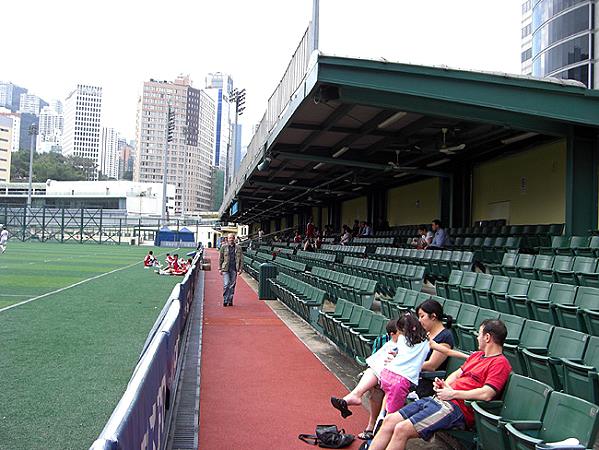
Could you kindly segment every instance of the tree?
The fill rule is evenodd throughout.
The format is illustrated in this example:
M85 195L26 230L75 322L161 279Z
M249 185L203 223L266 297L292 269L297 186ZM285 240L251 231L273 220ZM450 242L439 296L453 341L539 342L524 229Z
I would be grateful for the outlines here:
M86 158L76 157L66 157L57 153L34 153L33 166L33 176L32 178L34 182L44 182L50 179L60 181L79 181L88 179L88 175L97 167L94 161ZM28 181L29 162L29 150L20 150L12 154L11 167L11 181L16 182L24 182Z

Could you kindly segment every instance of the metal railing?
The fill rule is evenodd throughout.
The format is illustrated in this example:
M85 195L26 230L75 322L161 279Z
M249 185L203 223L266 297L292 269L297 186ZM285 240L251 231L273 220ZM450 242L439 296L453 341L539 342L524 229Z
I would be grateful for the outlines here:
M261 120L248 146L246 154L233 181L229 186L219 212L221 216L243 184L250 172L258 163L262 155L262 151L270 133L281 118L307 75L311 56L311 33L312 25L310 24L304 33L279 83L268 101L267 110Z

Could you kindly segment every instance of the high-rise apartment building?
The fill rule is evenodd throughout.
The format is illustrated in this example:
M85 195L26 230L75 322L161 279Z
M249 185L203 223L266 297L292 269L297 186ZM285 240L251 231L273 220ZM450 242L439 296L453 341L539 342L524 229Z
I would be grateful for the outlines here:
M0 182L10 182L11 160L13 129L13 119L9 116L3 115L5 116L0 116Z
M21 115L18 113L13 113L9 108L0 107L0 117L8 117L11 121L12 132L11 135L11 151L14 152L18 151L20 148L20 137L21 119Z
M39 114L39 126L36 150L38 153L53 152L61 153L61 144L60 146L64 124L64 117L62 113L63 110L61 101L53 101L49 105L42 108Z
M213 155L213 162L214 166L226 170L227 159L229 155L231 143L233 122L231 117L232 111L232 106L229 100L229 95L233 90L233 80L229 75L218 72L208 74L206 78L206 91L213 98L216 103L216 110L215 137Z
M162 159L166 142L167 114L169 104L174 114L175 124L172 142L168 143L167 158L167 183L176 185L175 214L205 211L211 209L211 164L214 139L215 103L204 91L192 87L188 76L180 76L174 82L151 80L144 83L143 92L138 104L135 159L133 181L146 182L162 182L164 169Z
M118 146L119 144L119 179L126 179L131 180L133 172L134 164L134 160L135 146L128 142L124 139L119 139Z
M75 156L90 159L99 167L99 163L101 132L102 88L97 86L84 85L80 84L67 96L64 106L64 129L61 140L62 152L66 156ZM95 170L87 175L90 180L96 180L99 170Z
M21 87L14 84L10 82L0 82L0 107L4 107L9 109L13 112L18 112L20 105L20 98L21 94L26 93L27 89Z
M33 94L25 93L20 94L19 111L21 113L26 113L38 116L42 107L49 105L39 97Z
M553 77L580 81L590 88L599 88L599 74L595 68L597 61L597 50L599 42L599 33L595 31L595 24L599 23L599 0L523 0L522 5L522 73L539 77Z
M104 177L111 179L118 179L119 173L119 135L116 129L112 128L105 128L102 128L101 148L99 159L99 173Z

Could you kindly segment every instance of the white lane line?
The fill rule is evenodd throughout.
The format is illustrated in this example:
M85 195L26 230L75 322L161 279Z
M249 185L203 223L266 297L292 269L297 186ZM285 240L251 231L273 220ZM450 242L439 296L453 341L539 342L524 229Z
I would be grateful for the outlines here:
M52 295L66 290L96 279L109 275L116 272L130 268L134 266L143 263L140 261L135 263L100 274L83 280L67 286L23 301L0 309L0 313L13 308L35 301Z
M32 294L4 294L0 293L0 297L28 297Z

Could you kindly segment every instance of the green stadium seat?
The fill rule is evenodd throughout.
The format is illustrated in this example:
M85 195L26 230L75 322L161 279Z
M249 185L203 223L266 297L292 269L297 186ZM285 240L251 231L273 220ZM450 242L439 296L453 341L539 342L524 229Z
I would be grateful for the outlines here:
M501 314L500 318L504 323L506 327L508 332L507 337L507 342L517 344L520 340L526 319L515 315L507 314Z
M572 304L556 304L554 308L554 312L556 319L556 325L567 328L584 332L588 332L583 315L583 311L595 311L599 310L599 289L590 287L579 287L574 300Z
M479 274L474 272L464 272L460 284L456 289L452 286L448 286L450 295L450 299L458 301L465 302L463 293L467 290L470 293L474 292L471 290L473 289ZM471 303L474 304L474 302Z
M589 267L580 269L576 271L577 283L581 286L599 288L599 260L588 257L584 258L591 261L588 261ZM576 258L582 258L581 256Z
M394 310L392 307L390 318L397 318L401 314L410 311L414 311L416 307L419 303L419 292L412 290L408 289L402 303L394 304Z
M333 319L339 318L343 316L345 309L353 308L352 303L343 299L339 299L335 306L335 310L331 312L326 312L321 310L319 314L320 323L326 335L330 335L332 332L332 325Z
M531 281L523 278L510 278L507 290L504 294L499 295L492 291L490 295L493 304L493 308L500 312L505 313L512 314L511 301L510 299L518 297L526 300L526 298Z
M503 256L502 261L500 266L494 266L488 267L493 275L504 275L510 277L517 277L516 265L519 255L516 253L505 253Z
M372 351L372 343L378 336L386 334L386 325L388 321L388 318L379 314L373 314L368 331L364 333L354 334L354 341L357 337L357 353L355 356L356 361L363 366L365 365L365 359L371 355Z
M489 274L479 273L477 277L475 285L471 288L464 288L462 292L462 301L469 304L478 305L478 300L479 296L485 293L489 290L493 280L493 276Z
M563 370L563 390L567 393L599 405L599 337L594 336L589 338L586 350L582 359L568 358L562 358Z
M579 284L579 274L585 273L592 274L596 272L597 264L597 259L589 257L578 256L573 258L573 263L571 269L556 267L554 271L556 280L561 283L575 284ZM558 261L556 256L556 265ZM599 274L597 274L598 278Z
M497 310L496 301L499 299L504 299L510 284L510 278L502 275L498 275L493 277L489 290L486 292L477 293L477 303L479 307ZM509 312L508 310L503 312Z
M564 254L574 256L576 255L577 250L587 248L589 248L589 244L590 238L587 236L572 236L569 243L569 247L566 249L560 249L562 248L556 250L558 254Z
M584 448L592 448L595 442L599 428L599 407L584 400L562 393L553 391L550 395L543 417L541 421L514 421L507 423L505 427L509 440L511 449L528 449L543 448L536 446L549 442L558 442L570 438L576 438Z
M510 305L510 309L511 313L532 320L533 316L529 302L534 300L540 302L549 302L549 294L551 286L551 283L545 281L535 280L530 280L530 284L525 298L519 295L513 296L507 295L506 298Z
M551 247L539 247L539 253L545 255L554 255L559 254L558 251L566 252L566 254L569 254L570 244L570 237L559 235L561 236L553 236L551 239Z
M484 308L479 308L476 316L471 326L458 322L456 326L456 331L459 337L459 348L471 352L478 350L478 342L477 338L480 325L484 320L491 319L498 319L500 315L498 312Z
M359 353L359 349L360 345L359 340L357 337L362 333L368 332L370 328L370 324L375 314L373 311L364 309L357 324L350 323L341 325L341 329L343 337L343 344L347 350L347 352L356 357Z
M462 303L458 301L450 300L449 299L444 302L443 307L443 311L446 316L450 316L455 320L457 317L462 306Z
M505 388L505 392L501 401L482 402L476 401L471 404L474 411L476 428L479 447L488 450L504 450L510 448L509 440L504 428L505 423L516 421L541 421L550 395L553 389L544 383L516 374L512 373Z
M555 315L555 305L561 304L566 305L573 305L578 287L572 285L556 283L552 283L547 302L540 300L534 300L530 299L528 303L530 307L532 318L534 320L540 321L555 325L559 324Z
M561 390L563 382L563 370L560 358L582 359L587 343L589 337L587 334L559 327L555 327L552 336L547 348L522 348L521 352L526 364L528 376L548 384L557 390Z
M515 268L516 276L523 278L534 279L536 278L534 269L534 265L536 257L535 255L527 254L519 254L516 264Z
M489 263L495 262L495 252L494 250L496 239L500 239L501 242L505 240L502 238L486 237L483 241L480 249L478 253L479 259L485 262L491 262Z
M509 361L514 372L523 375L527 375L527 367L521 353L521 348L540 349L546 349L549 343L554 327L548 324L531 320L527 320L524 325L520 338L520 342L516 343L511 341L504 344L504 354Z
M452 329L456 343L458 348L461 348L462 341L461 343L460 339L462 333L472 329L475 327L475 322L480 308L474 305L470 304L462 304L456 319L456 325Z
M359 305L356 305L352 310L351 314L347 320L342 320L334 321L335 325L333 332L334 339L337 344L342 347L345 351L349 351L346 340L346 330L357 327L358 326L363 313L367 310Z
M550 282L554 281L553 278L553 272L552 268L554 261L555 257L551 255L537 255L533 266L534 278L541 280ZM525 275L526 279L529 277ZM528 272L523 272L526 274Z
M458 287L462 279L464 271L459 270L452 270L449 276L448 281L441 281L439 280L435 282L435 286L437 294L445 298L450 298L449 287L451 286L455 289L459 289Z
M599 255L599 235L591 236L588 246L574 249L574 251L577 256L598 257Z

